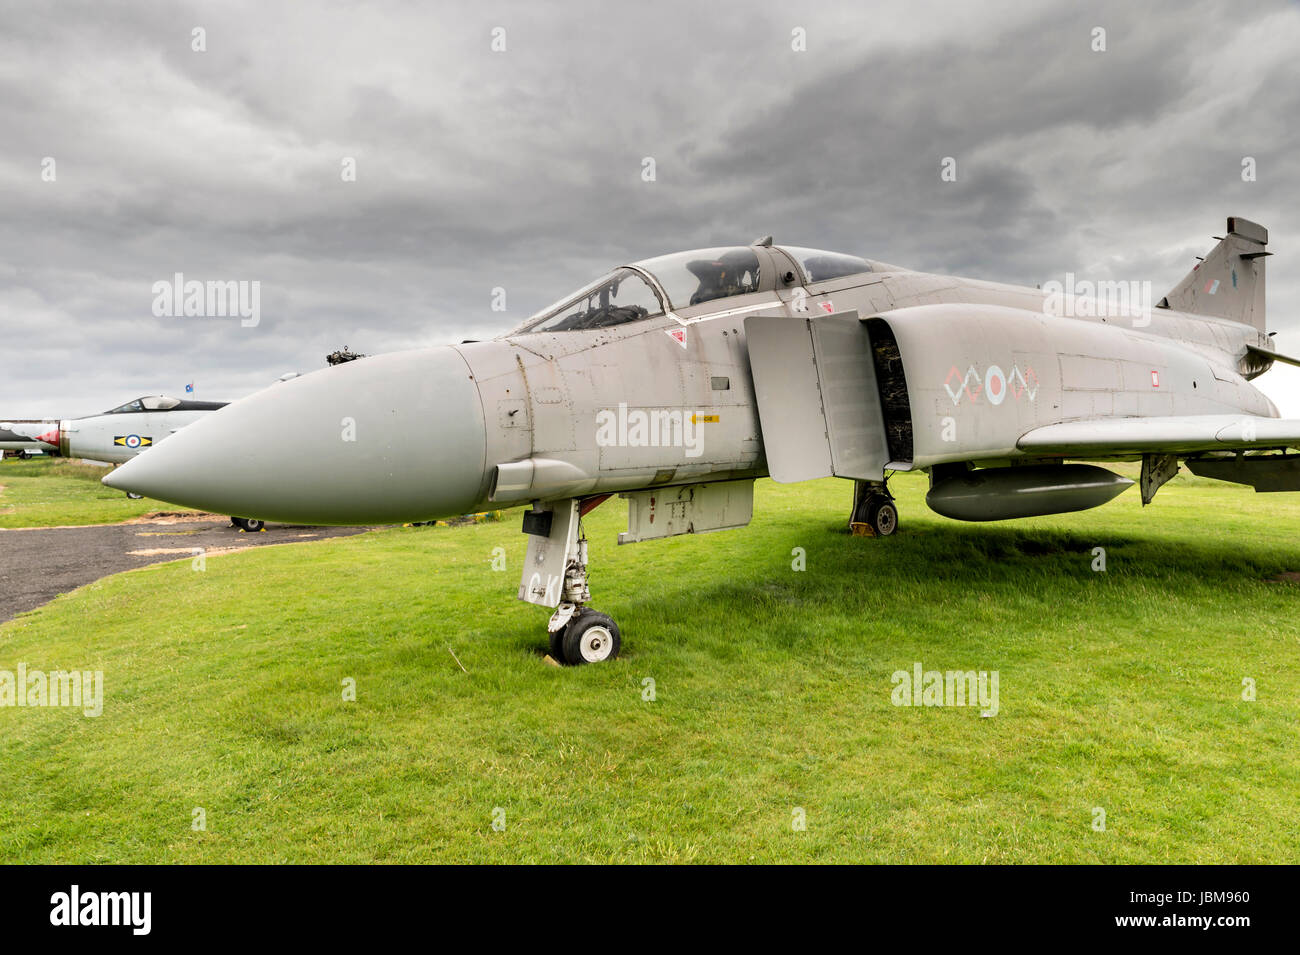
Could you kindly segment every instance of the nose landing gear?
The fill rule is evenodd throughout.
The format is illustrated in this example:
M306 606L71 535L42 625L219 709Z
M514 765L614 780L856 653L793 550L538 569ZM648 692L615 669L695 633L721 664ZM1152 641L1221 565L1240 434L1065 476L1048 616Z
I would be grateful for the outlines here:
M621 634L618 626L610 616L586 606L591 597L587 579L588 553L587 540L581 536L580 521L582 516L607 498L603 496L585 500L572 499L550 505L550 510L533 509L524 514L524 530L529 539L518 595L525 602L556 608L548 624L549 648L552 659L574 665L614 660L621 648Z

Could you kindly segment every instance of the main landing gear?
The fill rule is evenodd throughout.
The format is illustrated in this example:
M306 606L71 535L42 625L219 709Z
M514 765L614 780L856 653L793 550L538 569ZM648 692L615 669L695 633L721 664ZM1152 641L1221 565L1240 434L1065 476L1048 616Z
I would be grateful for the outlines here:
M610 495L581 500L573 499L537 507L525 513L523 528L529 539L518 595L525 602L556 608L548 623L549 651L553 659L573 665L602 662L616 658L621 647L621 630L611 617L585 605L591 600L587 577L588 545L580 527L581 518Z
M854 536L886 537L894 534L898 526L898 515L896 505L884 482L855 480L853 507L849 524L850 531Z
M235 517L231 516L230 520L232 526L237 528L242 532L259 532L265 529L265 524L263 520ZM132 500L139 500L143 498L143 495L132 492L126 492L126 497Z

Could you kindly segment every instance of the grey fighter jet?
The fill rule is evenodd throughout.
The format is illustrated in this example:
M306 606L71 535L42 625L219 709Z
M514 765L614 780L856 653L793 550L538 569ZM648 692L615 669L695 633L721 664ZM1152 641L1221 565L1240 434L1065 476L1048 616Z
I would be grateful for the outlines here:
M619 652L620 630L611 618L590 608L582 517L614 493L628 499L628 526L619 543L741 527L751 520L754 479L767 475L782 483L835 475L855 482L850 525L865 536L891 536L899 523L886 478L893 471L928 471L930 508L953 519L982 521L1082 510L1106 503L1134 482L1087 461L1140 460L1144 503L1185 463L1195 473L1271 491L1300 489L1300 420L1279 420L1275 406L1249 383L1278 360L1264 318L1265 228L1235 217L1213 250L1167 296L1146 307L1108 307L1113 296L1029 288L920 272L836 252L773 245L770 236L746 247L712 248L667 255L616 268L497 339L368 357L303 376L211 414L103 479L109 485L189 506L296 522L350 524L418 521L522 504L528 544L518 599L550 608L551 652L573 664L609 659Z

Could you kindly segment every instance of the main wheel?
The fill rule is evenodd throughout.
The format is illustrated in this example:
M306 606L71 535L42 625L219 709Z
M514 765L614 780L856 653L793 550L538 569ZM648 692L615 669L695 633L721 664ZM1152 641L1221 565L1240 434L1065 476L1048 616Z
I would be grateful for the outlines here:
M890 498L880 497L870 503L867 510L867 521L875 536L880 537L890 536L896 532L898 524L898 516L896 507Z
M261 531L264 527L264 521L252 519L233 517L231 519L233 525L243 530L249 532L256 532Z
M139 500L143 498L142 494L131 492L126 492L126 498L133 500Z
M585 609L582 614L572 619L563 632L563 653L565 661L572 665L601 662L615 658L620 650L621 638L618 626L609 615Z

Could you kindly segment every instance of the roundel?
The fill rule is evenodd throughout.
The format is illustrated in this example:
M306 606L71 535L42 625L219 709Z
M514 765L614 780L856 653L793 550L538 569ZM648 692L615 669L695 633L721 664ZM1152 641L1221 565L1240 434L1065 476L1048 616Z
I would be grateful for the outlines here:
M1007 390L1006 376L998 365L991 365L986 372L985 381L985 392L992 404L1000 405L1005 398Z
M141 438L137 435L133 434L127 436L125 441L126 447L134 449L139 448L141 444Z

